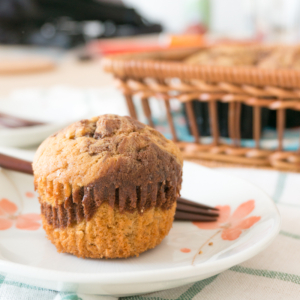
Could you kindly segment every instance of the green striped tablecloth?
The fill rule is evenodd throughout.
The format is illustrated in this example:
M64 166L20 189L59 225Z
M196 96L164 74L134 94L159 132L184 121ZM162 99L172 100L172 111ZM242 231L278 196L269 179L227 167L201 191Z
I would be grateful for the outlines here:
M220 274L199 282L182 287L141 296L127 297L122 299L160 300L165 299L199 299L204 300L249 299L285 299L300 299L300 174L288 173L251 169L219 169L219 171L229 173L252 182L260 187L272 196L278 207L282 217L282 230L271 246L253 258ZM0 300L29 300L33 299L50 300L93 300L116 299L108 297L62 293L26 285L16 282L13 278L0 276Z

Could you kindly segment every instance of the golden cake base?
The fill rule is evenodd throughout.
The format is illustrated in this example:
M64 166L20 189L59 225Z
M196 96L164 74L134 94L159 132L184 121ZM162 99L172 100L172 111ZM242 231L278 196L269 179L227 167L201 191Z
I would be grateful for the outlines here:
M170 210L163 210L155 207L148 210L141 215L136 211L133 213L126 212L120 213L118 209L110 207L107 203L103 203L89 221L84 220L78 224L64 228L55 228L47 223L43 215L43 226L47 234L48 238L56 247L58 252L69 253L84 258L125 258L133 256L139 256L139 254L160 244L164 237L168 234L171 229L176 207L175 202Z

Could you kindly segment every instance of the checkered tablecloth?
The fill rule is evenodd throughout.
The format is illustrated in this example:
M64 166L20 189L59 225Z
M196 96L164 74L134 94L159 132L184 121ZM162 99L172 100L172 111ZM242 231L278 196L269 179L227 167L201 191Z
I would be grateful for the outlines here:
M236 299L240 300L265 299L300 299L300 178L300 174L278 172L253 169L231 169L225 168L217 171L234 175L250 181L265 190L274 200L278 207L282 217L282 229L273 243L265 250L251 259L220 274L198 282L178 288L140 296L128 297L122 299L160 300L165 299L202 299L217 300ZM94 300L117 299L112 297L97 296L69 293L61 293L23 284L15 281L13 277L0 276L0 299L11 300L29 300L33 299L48 300Z

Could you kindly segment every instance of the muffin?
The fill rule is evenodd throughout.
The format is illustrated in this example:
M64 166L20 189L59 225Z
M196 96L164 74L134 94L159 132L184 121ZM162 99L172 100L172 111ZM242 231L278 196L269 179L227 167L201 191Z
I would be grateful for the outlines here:
M198 65L226 66L256 66L265 59L268 59L269 56L273 54L274 48L268 47L264 48L255 46L247 45L217 45L217 46L206 48L199 51L193 54L186 58L184 62L189 64Z
M294 47L290 46L278 46L273 50L271 54L264 59L259 62L257 66L260 68L269 69L299 69L300 67L300 48L295 46Z
M249 66L254 65L258 59L262 54L261 52L255 49L247 48L243 46L223 45L204 49L192 55L185 59L185 63L197 65L209 65L232 66Z
M100 258L124 258L137 255L158 245L171 229L176 207L176 199L179 197L182 179L182 158L179 150L173 142L168 140L156 130L129 117L122 117L115 115L103 115L92 119L79 121L71 125L46 139L39 148L35 156L33 164L35 188L38 192L44 229L49 239L56 247L59 252L70 253L79 257Z

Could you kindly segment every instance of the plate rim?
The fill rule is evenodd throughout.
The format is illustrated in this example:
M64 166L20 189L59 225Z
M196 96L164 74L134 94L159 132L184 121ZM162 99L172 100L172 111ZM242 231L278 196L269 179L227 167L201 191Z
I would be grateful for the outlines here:
M31 266L2 259L0 259L0 267L2 272L6 272L10 274L15 274L29 278L54 282L61 281L71 283L81 283L124 284L128 284L133 282L137 283L167 281L194 277L207 273L206 270L210 273L216 270L221 270L220 272L249 259L263 250L270 245L279 232L281 227L281 218L277 207L275 203L269 195L259 187L248 181L230 174L225 175L243 182L258 190L264 195L265 199L273 208L275 213L274 220L275 220L274 227L267 237L234 255L219 260L203 262L199 264L184 266L179 266L174 268L139 271L128 271L119 273L117 272L107 274L103 273L85 273L65 271L60 271L42 268L42 267ZM185 160L183 164L190 164L209 172L217 172L217 171Z

